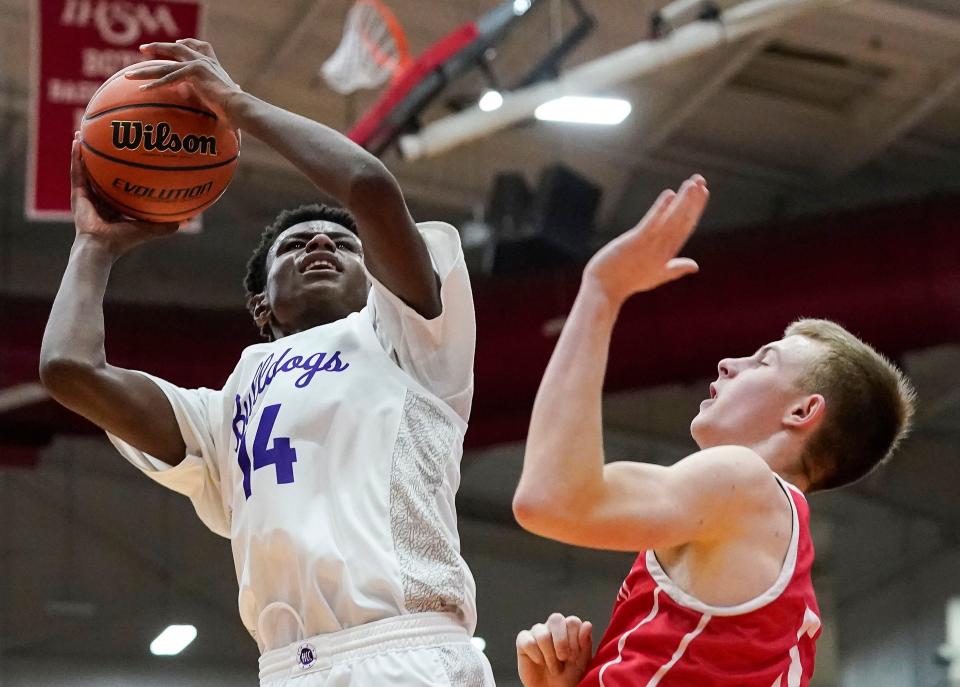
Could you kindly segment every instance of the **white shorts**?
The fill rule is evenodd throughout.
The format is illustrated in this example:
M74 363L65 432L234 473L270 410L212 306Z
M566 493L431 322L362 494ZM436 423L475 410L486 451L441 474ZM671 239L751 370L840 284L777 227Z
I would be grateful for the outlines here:
M484 654L472 645L467 631L451 615L440 613L420 613L382 620L334 633L312 637L266 653L260 657L260 687L380 687L385 685L400 687L494 687L491 667Z

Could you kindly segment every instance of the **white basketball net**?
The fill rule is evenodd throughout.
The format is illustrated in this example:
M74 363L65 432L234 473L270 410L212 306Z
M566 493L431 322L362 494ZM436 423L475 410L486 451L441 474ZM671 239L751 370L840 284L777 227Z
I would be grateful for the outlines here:
M331 57L322 65L321 72L328 85L334 90L342 94L348 94L360 89L373 89L382 85L406 59L388 22L383 15L384 9L374 0L358 0L348 13L341 42Z

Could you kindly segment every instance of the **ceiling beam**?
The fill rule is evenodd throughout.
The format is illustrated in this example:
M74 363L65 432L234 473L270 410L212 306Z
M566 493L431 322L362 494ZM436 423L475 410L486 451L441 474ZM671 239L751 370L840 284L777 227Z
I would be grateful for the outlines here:
M809 180L805 175L751 162L741 158L735 158L708 151L701 147L694 148L678 144L671 144L658 153L659 156L705 169L712 169L727 174L731 174L783 188L790 188L797 191L809 191Z
M870 130L863 129L860 136L851 137L851 143L842 149L840 153L828 162L824 168L825 176L832 179L843 177L879 156L897 141L906 135L956 93L960 87L960 65L944 70L945 77L921 98L913 102L906 108L879 126L870 126Z
M723 21L695 21L658 40L644 40L570 69L555 79L542 82L505 94L501 106L496 110L485 112L476 106L431 122L417 133L400 136L399 145L404 157L411 160L439 155L474 140L485 137L531 118L538 106L550 100L573 93L593 93L661 71L673 64L702 56L716 48L780 26L804 13L829 8L849 0L747 0L724 11Z
M271 49L257 67L245 76L242 82L244 90L248 92L256 91L270 75L276 67L282 64L298 50L301 42L307 32L316 26L319 21L323 19L329 8L330 0L306 0L301 11L297 12L291 20L270 44L271 48L276 45L276 49Z
M772 39L773 33L768 32L749 38L739 45L700 79L687 90L661 115L660 119L649 131L642 135L642 145L649 152L654 151L664 144L688 119L702 108L717 92L740 72L750 60L767 46Z
M870 0L851 3L838 8L840 12L860 19L864 19L908 29L949 40L960 41L960 21L948 14L923 9L906 3L889 0Z
M458 176L454 168L446 177L415 173L409 164L387 161L388 166L396 176L405 195L410 199L434 206L468 210L486 200L486 189L478 191L458 181ZM292 177L301 176L294 166L266 145L252 137L247 137L243 144L242 160L244 165L250 165L258 169Z
M609 162L622 166L625 172L642 171L669 177L685 177L697 171L707 174L712 171L724 173L726 182L751 187L768 186L776 190L787 188L804 189L807 183L803 177L773 168L711 153L699 148L695 151L677 144L672 144L648 155L630 144L608 145L570 137L562 142L563 150L588 156L597 155ZM529 130L529 135L545 145L554 145L554 139L535 128ZM629 185L629 175L625 175L624 186Z
M877 50L875 39L879 28L874 24L832 13L811 17L809 22L785 27L781 35L782 42L786 45L843 58L860 64L883 68L892 71L909 71L918 72L929 68L929 61L913 52L890 48L884 43L884 49ZM891 35L896 36L898 32L892 31Z

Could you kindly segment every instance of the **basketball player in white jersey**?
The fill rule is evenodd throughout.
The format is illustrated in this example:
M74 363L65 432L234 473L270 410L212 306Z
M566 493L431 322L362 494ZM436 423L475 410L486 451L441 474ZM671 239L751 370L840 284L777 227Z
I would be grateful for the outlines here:
M248 347L221 389L185 389L144 373L114 367L105 359L102 303L112 263L137 245L176 230L175 226L126 222L99 208L87 188L76 141L72 173L76 241L43 338L40 377L55 399L104 428L119 451L153 480L190 498L203 523L231 541L238 580L240 617L261 649L260 676L262 686L338 687L347 685L490 686L493 678L485 657L469 643L476 621L474 581L460 554L454 506L463 438L472 400L475 321L469 281L456 231L442 222L413 223L395 179L377 159L331 129L258 100L233 83L206 42L186 40L143 46L145 56L176 61L172 66L132 69L129 78L144 79L147 89L163 83L188 82L211 108L238 128L272 146L350 213L313 206L282 214L266 232L247 273L248 310L268 342Z

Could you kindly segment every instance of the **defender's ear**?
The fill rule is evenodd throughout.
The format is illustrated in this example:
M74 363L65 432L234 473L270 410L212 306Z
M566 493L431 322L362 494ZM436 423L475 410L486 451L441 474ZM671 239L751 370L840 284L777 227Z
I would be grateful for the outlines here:
M270 324L271 310L267 299L265 293L260 293L249 296L247 300L247 308L251 315L262 336L267 339L272 339L270 328Z
M812 394L802 398L787 409L782 421L786 427L801 430L811 430L817 427L824 418L826 410L826 402L822 394Z

